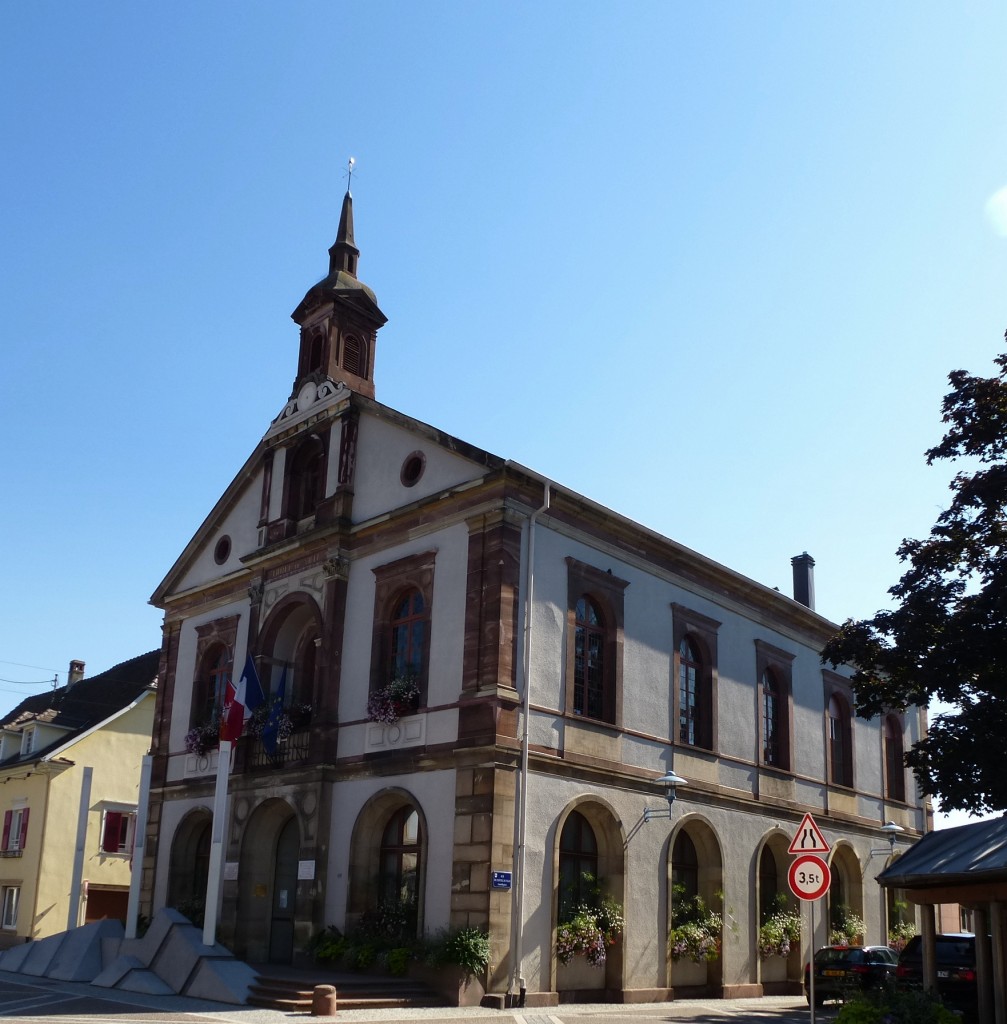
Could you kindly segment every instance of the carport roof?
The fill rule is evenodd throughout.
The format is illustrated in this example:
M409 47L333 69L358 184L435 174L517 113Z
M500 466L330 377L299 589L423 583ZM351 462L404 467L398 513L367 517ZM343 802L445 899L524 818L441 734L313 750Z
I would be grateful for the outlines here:
M978 885L1007 881L1007 816L929 833L885 869L877 878L881 886L915 890Z

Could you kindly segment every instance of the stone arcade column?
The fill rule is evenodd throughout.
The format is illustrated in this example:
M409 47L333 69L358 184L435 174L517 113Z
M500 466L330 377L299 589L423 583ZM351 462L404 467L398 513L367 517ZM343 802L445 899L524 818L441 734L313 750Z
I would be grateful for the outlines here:
M979 1024L994 1024L994 1011L991 995L991 982L993 965L989 935L989 912L986 906L975 907L974 918L978 995L978 1014Z
M921 913L923 956L923 987L925 991L936 993L937 989L936 958L936 941L935 908L933 904L923 904L920 908Z

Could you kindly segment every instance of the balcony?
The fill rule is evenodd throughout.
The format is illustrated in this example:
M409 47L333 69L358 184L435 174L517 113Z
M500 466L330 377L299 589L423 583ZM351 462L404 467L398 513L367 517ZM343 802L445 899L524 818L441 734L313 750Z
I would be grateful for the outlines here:
M307 761L309 748L309 732L306 726L293 730L287 737L278 739L275 752L272 756L264 749L261 737L251 736L246 738L246 769L278 769L290 765Z

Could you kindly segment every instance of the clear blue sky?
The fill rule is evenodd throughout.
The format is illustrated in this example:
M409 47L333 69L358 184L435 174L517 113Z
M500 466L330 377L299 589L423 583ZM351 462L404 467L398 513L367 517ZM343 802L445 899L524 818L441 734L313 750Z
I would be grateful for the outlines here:
M3 466L0 707L38 690L6 681L42 680L82 657L92 674L160 644L160 615L145 602L289 395L298 341L289 313L326 268L350 154L358 161L353 187L361 272L390 318L378 345L377 398L495 453L521 462L759 581L790 593L790 557L807 549L816 559L818 610L836 620L873 614L900 573L894 552L902 537L924 535L946 501L950 467L926 468L922 453L942 436L939 407L951 368L990 373L1006 327L1007 228L986 206L1007 181L1007 7L1001 3L578 3L90 2L31 0L0 9L0 183L5 201L0 236Z

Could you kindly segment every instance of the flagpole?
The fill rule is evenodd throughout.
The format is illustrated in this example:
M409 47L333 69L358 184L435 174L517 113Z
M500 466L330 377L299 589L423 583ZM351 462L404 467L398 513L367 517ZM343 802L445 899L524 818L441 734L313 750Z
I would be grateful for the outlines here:
M222 883L224 856L225 821L232 742L228 739L220 739L214 797L210 853L204 913L203 943L209 947L215 944L219 900Z

